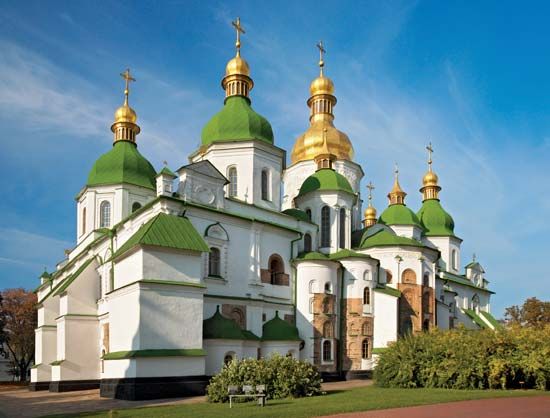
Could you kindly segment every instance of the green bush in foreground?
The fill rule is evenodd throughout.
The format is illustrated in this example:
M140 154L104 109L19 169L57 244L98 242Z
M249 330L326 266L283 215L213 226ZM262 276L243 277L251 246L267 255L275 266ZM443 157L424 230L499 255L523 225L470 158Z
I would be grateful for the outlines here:
M213 402L228 402L228 387L234 385L240 388L244 385L266 385L267 399L277 399L291 397L296 398L321 394L321 378L316 368L308 362L299 361L289 357L283 357L279 355L275 355L267 359L250 359L236 360L224 366L220 373L211 379L207 388L208 401Z
M541 390L550 390L550 325L542 328L514 328L495 331L488 330L470 331L462 327L448 331L437 330L405 337L390 345L380 356L374 375L377 385L384 387L421 388L485 389L534 388Z

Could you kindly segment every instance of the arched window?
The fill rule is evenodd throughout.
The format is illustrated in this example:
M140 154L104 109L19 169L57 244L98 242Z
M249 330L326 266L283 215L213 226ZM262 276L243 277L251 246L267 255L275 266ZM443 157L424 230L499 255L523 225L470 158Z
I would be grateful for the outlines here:
M233 352L229 352L225 354L224 359L224 365L229 365L234 359L235 354Z
M386 269L386 283L392 283L392 279L393 277L391 271Z
M208 275L211 276L220 276L221 274L220 263L221 262L220 251L218 248L212 247L211 246L210 251L208 258L209 263L208 264Z
M479 297L476 293L472 298L472 309L477 312L479 312L479 308L480 302Z
M309 293L313 294L314 292L315 294L315 280L311 280L309 283Z
M312 242L311 235L307 233L304 236L304 252L311 252L312 248Z
M261 198L266 201L270 200L269 197L269 191L268 187L269 183L269 174L267 169L263 169L261 173Z
M282 259L279 255L275 254L270 257L269 263L269 267L271 284L275 285L279 285L283 284L284 266Z
M369 357L369 341L366 339L365 338L362 342L362 359L368 359Z
M305 212L308 218L310 222L312 218L312 213L311 209L307 208Z
M323 341L322 354L323 361L328 362L332 361L332 345L331 341L327 340Z
M457 251L454 249L453 248L451 255L451 259L452 267L454 270L458 270L458 264Z
M363 296L363 304L366 305L370 305L370 291L369 287L365 287L364 289Z
M84 207L82 211L82 219L81 223L82 227L82 234L85 234L86 230L86 218L87 214L86 211L86 207Z
M330 230L330 209L328 206L324 206L321 211L321 247L330 247L331 243Z
M328 321L323 324L323 337L326 338L333 338L333 327L331 322Z
M332 283L330 282L326 282L324 287L325 293L330 294L332 293Z
M102 201L100 205L100 227L102 228L106 228L110 227L111 221L111 206L110 202L106 201Z
M339 212L339 247L341 248L345 248L346 232L346 212L345 208L341 208Z
M429 274L425 273L427 274L424 274L423 279L423 286L428 287L429 287Z
M402 274L402 283L415 284L416 284L416 273L411 269L405 269Z
M134 202L132 205L132 213L136 211L142 207L142 205L138 202Z
M228 179L230 183L228 187L229 189L229 197L236 197L238 192L237 181L238 181L237 168L233 166L228 169Z
M363 280L368 281L372 280L371 279L370 272L369 270L365 270L363 274Z

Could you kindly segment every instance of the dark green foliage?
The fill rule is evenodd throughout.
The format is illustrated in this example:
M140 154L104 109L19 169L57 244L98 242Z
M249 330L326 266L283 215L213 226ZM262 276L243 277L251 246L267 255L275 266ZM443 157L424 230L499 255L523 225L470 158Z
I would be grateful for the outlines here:
M467 389L485 389L534 388L542 390L550 390L550 325L540 329L516 327L497 331L486 330L472 331L461 328L449 331L434 331L400 339L381 354L375 372L375 380L379 386L408 388L417 387Z
M208 398L209 402L228 402L228 386L234 385L240 388L244 385L257 385L266 384L267 399L278 399L290 397L294 398L317 395L321 394L321 378L316 368L308 362L299 361L289 357L283 357L279 355L275 355L269 358L257 360L253 359L236 360L224 366L221 372L212 378L207 389Z

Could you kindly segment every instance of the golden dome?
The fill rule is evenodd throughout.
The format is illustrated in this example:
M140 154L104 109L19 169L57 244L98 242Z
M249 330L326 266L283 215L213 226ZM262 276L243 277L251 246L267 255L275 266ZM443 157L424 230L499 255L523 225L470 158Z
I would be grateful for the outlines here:
M430 170L424 176L422 182L424 187L429 186L437 186L438 184L438 177L434 172Z
M250 76L250 71L248 63L238 55L233 58L227 63L226 68L225 75L228 76L237 74L242 75Z
M125 103L115 111L114 118L114 123L125 122L133 123L135 124L137 120L137 115L135 111Z
M307 131L298 138L295 143L291 155L291 164L301 161L314 159L319 155L329 153L333 155L337 159L352 160L354 153L352 144L348 136L344 133L335 128L331 121L325 120L313 121Z
M313 96L323 94L334 95L334 85L331 79L322 75L321 75L311 82L310 89L310 95Z
M368 206L365 210L364 215L365 219L369 219L376 218L377 213L376 209L372 206Z

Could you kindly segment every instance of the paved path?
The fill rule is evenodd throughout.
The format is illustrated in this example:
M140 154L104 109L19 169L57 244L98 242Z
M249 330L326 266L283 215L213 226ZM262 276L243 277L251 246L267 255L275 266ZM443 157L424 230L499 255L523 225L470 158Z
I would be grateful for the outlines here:
M46 391L29 392L27 388L1 386L0 391L0 418L10 418L14 417L31 418L47 415L85 412L150 406L171 405L201 402L207 400L204 396L184 398L174 398L157 400L135 401L129 401L101 398L98 389L92 390L57 393ZM324 383L322 388L326 391L348 389L372 384L371 380L350 380L352 381Z
M532 396L534 397L504 398L464 401L422 406L399 408L364 412L333 415L329 418L447 418L475 418L479 417L486 418L550 418L550 396Z

